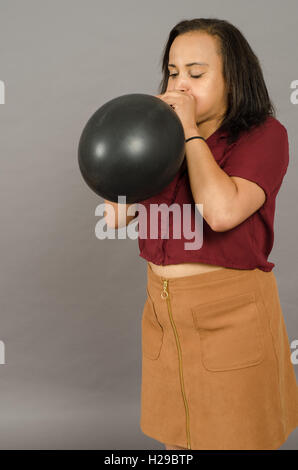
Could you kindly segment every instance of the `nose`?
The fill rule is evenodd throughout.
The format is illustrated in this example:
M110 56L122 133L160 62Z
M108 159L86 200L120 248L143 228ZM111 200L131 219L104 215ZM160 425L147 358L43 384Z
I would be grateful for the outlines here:
M175 89L178 91L186 92L190 92L190 87L181 81L180 84L177 80Z
M168 81L168 90L179 91L186 92L190 92L191 94L191 88L184 76L180 78L176 77L176 79L174 83L172 81L171 85Z

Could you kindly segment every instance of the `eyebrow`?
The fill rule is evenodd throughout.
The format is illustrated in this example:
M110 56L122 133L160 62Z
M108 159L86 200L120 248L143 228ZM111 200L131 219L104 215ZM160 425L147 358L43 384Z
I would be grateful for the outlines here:
M193 63L184 64L188 67L192 66L193 65L204 65L209 66L209 64L200 62L191 62ZM168 64L168 67L174 67L176 68L175 64Z

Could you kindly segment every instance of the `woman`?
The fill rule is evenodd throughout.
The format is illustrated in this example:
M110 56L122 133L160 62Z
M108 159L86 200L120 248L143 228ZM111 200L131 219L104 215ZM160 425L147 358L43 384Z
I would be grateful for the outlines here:
M239 30L225 20L199 18L178 23L170 33L163 56L163 80L159 98L169 104L178 115L184 128L186 157L176 177L160 194L139 203L139 236L140 256L147 260L147 295L142 318L142 362L141 429L147 435L164 443L167 449L278 449L298 425L298 390L293 366L290 359L290 349L272 263L267 260L273 245L273 224L276 198L289 163L287 130L275 117L258 59ZM157 238L143 237L143 228L154 224L151 209L155 203L167 208L174 204L183 210L181 219L167 212L171 236L165 237L159 230ZM191 244L183 229L182 236L173 236L174 232L180 233L182 218L183 226L202 238L200 246ZM191 216L184 208L191 204ZM196 226L199 214L202 223Z

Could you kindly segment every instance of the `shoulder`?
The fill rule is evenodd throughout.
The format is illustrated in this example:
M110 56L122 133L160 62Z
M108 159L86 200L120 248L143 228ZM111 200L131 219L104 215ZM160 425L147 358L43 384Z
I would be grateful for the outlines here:
M269 132L273 133L277 133L278 135L282 135L287 136L287 130L285 126L277 119L275 117L269 116L263 125L263 132L269 133Z
M252 168L253 164L258 172L263 168L264 172L272 171L286 168L289 162L289 145L287 131L284 125L277 119L270 116L261 124L250 129L249 131L243 132L234 145L227 154L227 158L224 163L226 168L230 170L234 169L234 165L250 166Z
M255 155L255 158L258 158L258 155L263 155L264 153L273 154L287 153L289 150L288 136L286 127L276 118L269 116L264 122L256 126L253 126L250 130L242 132L235 143L231 145L230 152L239 152L244 153L248 152Z
M242 143L254 141L265 141L265 142L269 140L273 142L282 139L287 139L288 137L287 130L285 126L277 119L269 115L266 120L261 124L252 128L248 131L242 133L238 139L237 143Z

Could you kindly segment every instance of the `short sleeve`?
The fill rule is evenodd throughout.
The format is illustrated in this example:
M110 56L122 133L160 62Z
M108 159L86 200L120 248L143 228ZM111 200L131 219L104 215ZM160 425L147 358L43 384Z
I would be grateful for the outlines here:
M266 122L246 133L242 135L233 147L222 169L230 176L236 176L247 179L258 184L264 191L266 195L266 200L272 195L278 192L287 169L289 162L289 152L288 135L286 129L276 118L267 118Z

